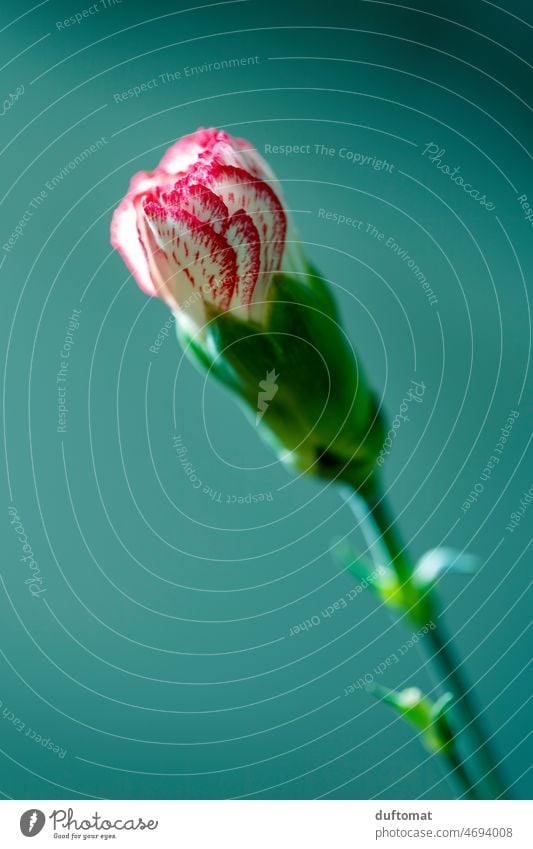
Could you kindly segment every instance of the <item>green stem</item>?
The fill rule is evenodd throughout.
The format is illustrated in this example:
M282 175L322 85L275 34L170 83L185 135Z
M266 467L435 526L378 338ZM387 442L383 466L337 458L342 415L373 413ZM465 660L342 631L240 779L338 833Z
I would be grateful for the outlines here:
M483 732L476 708L471 699L470 690L463 676L448 639L444 637L442 621L434 628L427 631L426 644L431 661L440 669L446 688L451 691L457 708L461 711L465 724L462 730L469 734L482 777L490 788L490 798L505 798L506 794L505 784L501 778ZM421 594L412 581L413 567L405 546L395 530L384 499L375 487L368 487L363 491L359 490L359 494L364 498L390 558L391 565L394 569L400 583L409 607L416 604ZM467 772L454 747L454 756L457 760L454 770L457 775L466 779L472 788Z
M453 692L456 698L456 704L462 714L466 724L465 728L469 733L475 747L475 753L478 759L484 779L490 787L491 796L498 798L506 798L506 789L498 770L481 724L476 706L470 694L470 688L465 680L461 669L449 640L443 632L443 627L441 622L439 627L429 631L426 638L432 647L432 657L439 666L443 675L445 685Z
M454 744L444 755L447 759L451 768L451 775L454 777L458 784L464 791L462 795L466 795L468 799L479 801L480 797L465 768L463 763L460 758Z

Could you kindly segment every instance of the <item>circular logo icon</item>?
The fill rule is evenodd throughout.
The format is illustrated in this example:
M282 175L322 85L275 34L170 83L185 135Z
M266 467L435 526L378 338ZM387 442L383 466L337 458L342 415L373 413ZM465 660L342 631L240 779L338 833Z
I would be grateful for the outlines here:
M22 814L20 821L20 828L23 835L27 837L33 837L40 833L45 824L46 818L44 813L37 809L31 809Z

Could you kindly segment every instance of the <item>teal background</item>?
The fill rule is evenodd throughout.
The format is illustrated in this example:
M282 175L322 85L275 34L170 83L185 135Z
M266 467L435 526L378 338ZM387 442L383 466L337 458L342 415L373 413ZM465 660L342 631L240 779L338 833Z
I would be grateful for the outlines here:
M348 535L362 549L363 541L335 488L287 476L229 396L184 361L172 331L156 355L149 350L169 316L165 305L142 294L109 244L109 219L135 170L153 168L170 142L200 126L218 126L249 139L264 154L266 145L311 145L311 154L269 154L309 255L334 285L350 336L390 418L394 417L413 378L427 385L422 405L412 405L384 467L386 487L413 555L440 544L479 553L483 565L474 577L447 576L441 583L446 624L454 636L508 783L518 799L531 794L528 698L528 549L531 511L512 533L505 529L531 484L528 284L532 259L532 228L519 207L518 195L533 197L531 158L531 5L417 1L418 12L390 3L231 2L206 5L127 2L111 5L63 31L55 23L84 9L83 3L46 2L35 8L9 0L1 5L2 98L23 84L25 93L0 117L3 246L34 198L79 152L103 136L106 142L45 196L11 250L1 249L4 426L0 684L1 792L7 798L447 798L452 791L436 759L427 754L409 727L360 689L346 697L343 689L393 655L411 634L411 626L391 620L368 592L309 631L290 637L290 629L344 596L354 584L330 555L332 540ZM414 648L375 680L387 686L434 688L424 657ZM66 433L58 433L56 376L71 310L82 310L68 364ZM445 149L445 160L495 203L495 211L484 210L421 154L430 141ZM32 598L8 509L15 505L41 571L45 593ZM520 412L499 463L468 513L460 508L479 479L512 409ZM366 231L369 223L402 246L425 273L439 301L432 306L406 264ZM184 68L250 55L259 63L184 77ZM170 71L183 77L118 103L114 95ZM342 146L392 163L391 173L351 163L338 155ZM172 446L179 433L201 488L192 485ZM364 221L362 230L319 217L320 208ZM67 752L62 758L25 735L29 727ZM272 500L227 503L260 492ZM335 148L334 156L316 155L314 144Z

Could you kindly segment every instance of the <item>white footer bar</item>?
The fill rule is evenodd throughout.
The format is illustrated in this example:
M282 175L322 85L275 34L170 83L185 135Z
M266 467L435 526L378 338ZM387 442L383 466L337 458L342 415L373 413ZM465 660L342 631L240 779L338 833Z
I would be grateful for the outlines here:
M199 849L345 849L367 849L372 846L416 849L456 847L460 849L483 848L530 849L533 845L532 805L528 802L404 801L200 801L125 800L111 801L10 801L0 801L0 823L1 845L9 848L21 846L45 847L77 844L87 846L140 847ZM34 837L35 845L27 842Z

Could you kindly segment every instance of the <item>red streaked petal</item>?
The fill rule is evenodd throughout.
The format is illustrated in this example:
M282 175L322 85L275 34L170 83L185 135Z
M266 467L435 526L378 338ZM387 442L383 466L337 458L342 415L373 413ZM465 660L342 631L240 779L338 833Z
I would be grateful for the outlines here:
M241 209L230 218L225 233L225 238L235 252L237 267L237 282L232 300L245 306L249 305L258 279L261 267L261 244L258 232L251 218Z
M201 222L194 216L178 207L166 208L154 202L145 202L144 211L157 246L153 254L154 262L160 275L165 293L177 302L179 306L183 306L183 296L187 289L187 283L206 300L211 300L222 309L228 309L237 279L237 268L235 252L228 244L225 238L215 231L210 224Z
M228 210L223 201L206 186L199 184L187 185L182 181L177 183L171 191L161 193L159 202L163 205L178 207L189 213L203 223L209 223L217 233L223 234L229 218Z
M261 241L261 271L270 272L278 270L281 264L286 232L286 218L281 203L272 189L264 182L255 178L242 169L229 166L214 164L208 168L202 168L199 163L197 171L202 172L202 181L221 197L232 215L243 209L253 220Z
M176 309L194 292L200 316L204 314L201 299L213 300L223 308L242 307L247 317L253 314L254 304L260 300L272 272L280 269L287 233L287 225L280 188L268 165L248 142L216 129L201 129L171 145L155 171L138 173L132 180L126 198L114 213L112 227L112 244L119 250L142 289L150 294L159 294Z

